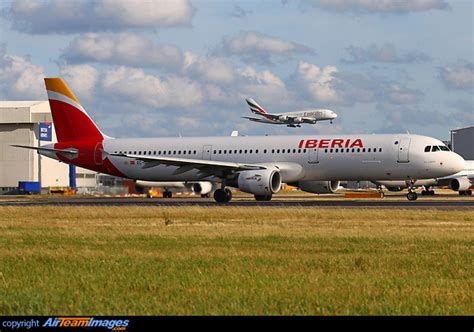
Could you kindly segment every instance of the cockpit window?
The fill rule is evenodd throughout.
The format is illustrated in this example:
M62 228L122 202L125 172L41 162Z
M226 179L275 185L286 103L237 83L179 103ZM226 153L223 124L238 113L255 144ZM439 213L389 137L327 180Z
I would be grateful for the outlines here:
M439 147L437 146L432 146L432 152L439 151L440 151Z
M426 146L424 150L424 152L430 152L431 148L431 146Z
M443 151L450 151L448 147L444 146L439 146L440 150Z

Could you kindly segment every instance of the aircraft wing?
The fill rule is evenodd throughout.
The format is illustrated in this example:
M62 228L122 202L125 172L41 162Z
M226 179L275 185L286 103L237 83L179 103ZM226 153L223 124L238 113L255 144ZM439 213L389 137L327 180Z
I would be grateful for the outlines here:
M252 117L243 116L242 118L243 118L253 121L258 122L262 122L263 119L262 118L258 118Z
M145 162L142 167L143 169L155 167L161 165L172 166L176 166L178 167L174 173L176 175L195 169L199 170L203 174L202 178L213 175L220 176L224 173L231 171L231 172L249 170L253 170L266 169L267 167L261 165L251 164L244 164L231 162L195 159L154 156L149 156L130 154L109 154L112 156L117 156L131 158Z
M262 117L263 118L251 117L243 116L242 118L248 119L248 120L256 122L266 123L277 124L282 124L276 120L269 119Z
M280 116L280 115L268 113L262 114L258 113L256 113L261 115L268 119L276 121L279 120Z

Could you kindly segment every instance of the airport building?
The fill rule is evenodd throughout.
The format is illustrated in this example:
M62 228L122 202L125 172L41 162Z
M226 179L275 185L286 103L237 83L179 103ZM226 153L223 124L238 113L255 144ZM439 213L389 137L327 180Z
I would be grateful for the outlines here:
M40 182L41 188L47 188L70 187L70 167L66 164L40 155L34 150L24 149L12 147L13 144L31 146L36 147L57 142L48 101L0 101L0 193L14 193L18 188L20 182ZM97 186L98 173L77 167L75 171L75 178L78 191L83 192L93 191Z
M474 160L474 126L467 127L451 130L451 149L455 152L462 156L466 160Z

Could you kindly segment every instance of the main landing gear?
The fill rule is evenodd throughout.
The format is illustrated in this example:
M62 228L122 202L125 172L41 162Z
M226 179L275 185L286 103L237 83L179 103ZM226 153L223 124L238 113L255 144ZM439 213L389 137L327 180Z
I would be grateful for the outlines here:
M172 192L170 191L164 191L163 194L163 198L172 198Z
M433 190L428 187L424 187L424 189L421 193L422 196L434 196L435 194L434 190Z
M219 203L225 203L229 202L232 198L232 193L229 189L224 187L225 188L222 188L215 190L214 195L214 199Z
M272 194L268 194L270 195L254 195L255 199L258 201L270 201L272 198Z
M462 196L471 196L472 194L472 190L466 190L464 191L459 191L459 195Z

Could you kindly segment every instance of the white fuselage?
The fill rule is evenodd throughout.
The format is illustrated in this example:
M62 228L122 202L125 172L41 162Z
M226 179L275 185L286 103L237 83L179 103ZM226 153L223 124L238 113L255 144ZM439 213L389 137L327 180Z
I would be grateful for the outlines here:
M292 112L278 113L272 114L271 118L267 117L263 114L258 112L253 112L258 115L263 116L257 121L260 122L274 124L288 124L315 123L318 121L333 120L337 118L337 114L331 110L323 109L316 109L314 110L298 111Z
M184 158L217 161L223 161L270 166L279 169L283 182L323 180L402 180L436 178L450 175L464 169L464 160L458 155L450 151L441 151L437 153L423 153L426 145L444 145L441 141L430 137L404 134L384 135L262 136L168 138L118 139L107 139L103 141L104 151L109 154L122 154ZM176 175L177 166L161 165L142 169L143 162L130 157L107 155L112 164L128 178L151 181L199 181L203 180L218 181L214 176L203 177L197 168Z

